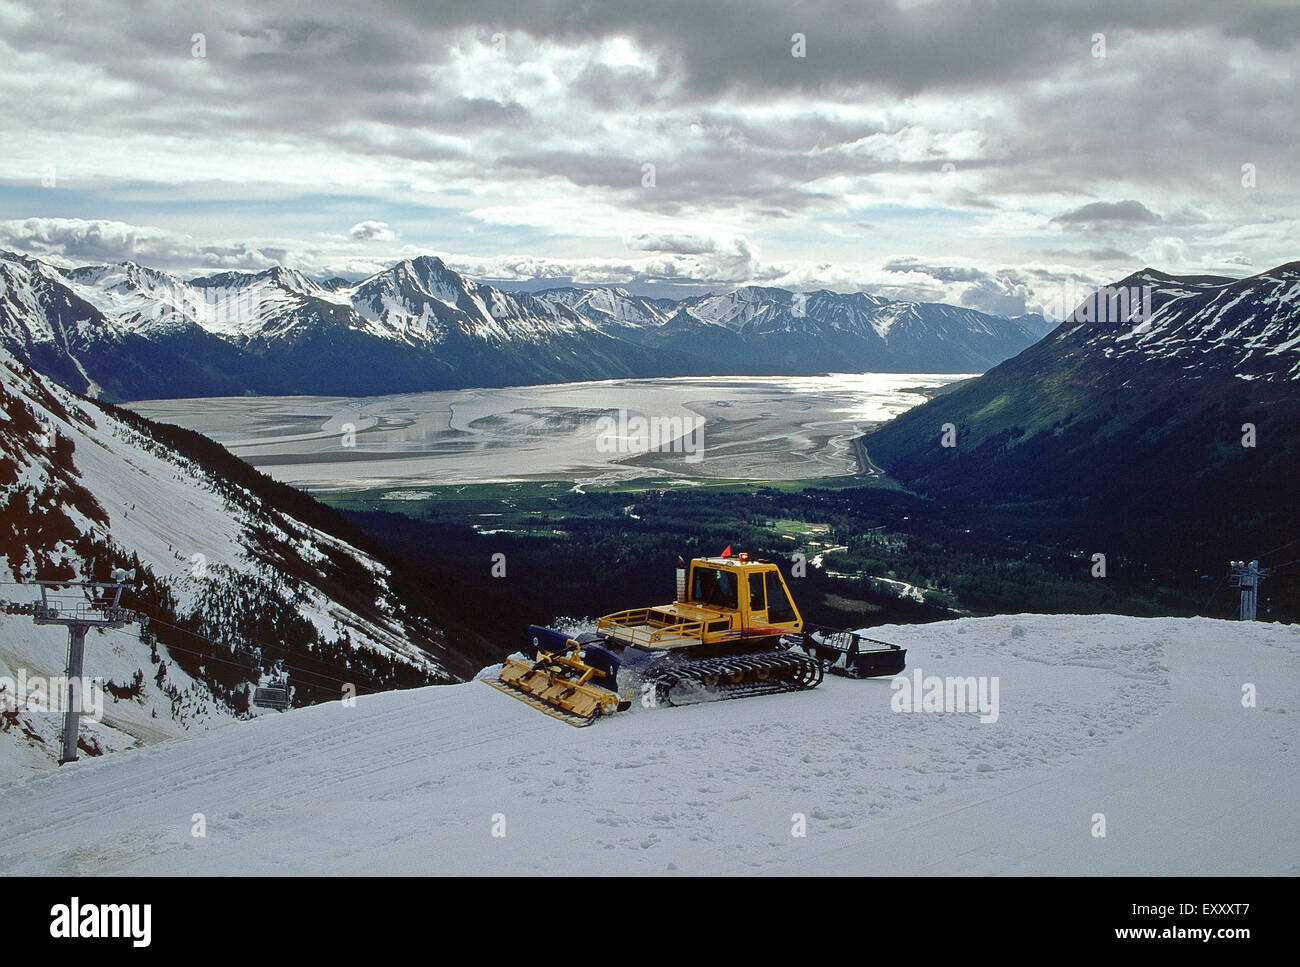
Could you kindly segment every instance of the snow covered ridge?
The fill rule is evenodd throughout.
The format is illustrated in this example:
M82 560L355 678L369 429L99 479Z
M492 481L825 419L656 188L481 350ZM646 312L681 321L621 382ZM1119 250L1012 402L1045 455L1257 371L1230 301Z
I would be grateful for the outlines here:
M353 308L363 321L362 326L377 337L401 341L438 340L446 336L446 311L465 310L475 316L479 334L503 341L520 340L535 334L590 328L662 326L682 307L701 322L738 331L776 325L806 329L798 320L811 318L837 330L872 335L884 341L899 320L909 318L915 326L933 311L991 335L995 331L1034 338L1020 323L953 306L894 301L862 293L843 295L826 290L804 293L769 287L747 286L723 295L694 297L677 301L634 296L620 287L582 289L570 287L539 291L535 296L505 292L460 276L435 256L403 261L357 284L326 287L295 271L278 267L258 273L228 272L187 281L129 262L56 271L64 275L76 294L101 310L109 321L133 332L194 322L217 335L241 337L284 333L295 324L294 311L313 299Z
M1300 262L1292 262L1244 280L1209 277L1177 278L1146 269L1083 300L1052 338L1105 354L1117 363L1149 361L1228 369L1239 379L1300 379Z
M464 678L473 665L418 603L398 594L390 567L331 531L337 518L307 497L274 484L201 437L79 398L0 350L0 583L0 599L34 601L35 589L17 582L65 578L101 577L113 565L139 568L143 573L140 590L123 603L152 615L161 663L135 629L91 637L85 674L107 677L125 689L139 671L150 702L132 701L147 719L113 735L113 702L88 740L93 748L119 748L160 729L152 713L185 724L224 720L247 708L247 686L279 662L311 671L295 683L298 702L336 698L346 682L361 692ZM0 679L61 675L67 636L58 628L35 628L27 616L0 617ZM52 762L54 715L27 705L3 722L3 743L23 746L22 761Z
M1070 500L1093 532L1111 532L1151 560L1193 553L1224 561L1240 556L1229 549L1242 539L1268 548L1296 534L1292 504L1300 455L1300 262L1292 262L1250 278L1172 277L1146 269L1116 284L1098 300L1087 299L1052 333L1011 360L873 430L863 441L872 460L906 485L935 496L988 503L1025 500ZM960 427L956 460L941 434L945 426ZM1232 496L1245 484L1255 498L1243 505Z
M926 303L893 302L873 296L746 287L727 294L678 300L642 298L618 288L559 288L534 294L511 293L465 278L432 256L406 260L357 283L316 281L282 266L256 273L229 271L188 280L130 262L66 268L0 250L0 346L78 392L114 399L239 395L249 390L265 394L353 395L640 376L837 371L980 372L1032 344L1044 331L1041 317L999 318L967 308Z
M831 678L812 691L672 708L633 709L579 730L553 720L479 682L362 697L352 709L332 702L92 761L0 791L0 874L284 875L289 874L551 874L597 869L607 875L798 874L1295 875L1300 872L1300 801L1295 794L1300 705L1300 631L1290 626L1208 620L1027 614L870 629L873 636L897 642L929 676L1000 680L998 720L981 723L978 711L905 711L892 709L892 681ZM194 813L206 821L196 836Z

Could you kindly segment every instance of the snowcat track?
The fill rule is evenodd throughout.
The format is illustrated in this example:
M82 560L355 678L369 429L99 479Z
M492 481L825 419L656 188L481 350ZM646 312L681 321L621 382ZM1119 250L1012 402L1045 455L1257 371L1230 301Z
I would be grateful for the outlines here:
M554 718L576 727L587 727L594 723L599 716L599 712L591 717L583 717L554 707L544 702L532 695L496 679L485 678L480 680L502 692Z
M671 666L653 674L650 680L654 683L656 701L671 706L679 703L673 701L672 690L685 684L688 692L704 696L701 700L724 700L813 689L823 681L824 670L820 662L804 655L787 651L774 652L713 658L691 659Z

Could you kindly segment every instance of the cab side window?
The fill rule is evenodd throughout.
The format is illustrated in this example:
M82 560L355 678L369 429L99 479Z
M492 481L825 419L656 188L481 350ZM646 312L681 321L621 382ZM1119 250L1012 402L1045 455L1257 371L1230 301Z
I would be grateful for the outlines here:
M699 603L715 605L733 609L737 608L738 590L735 576L725 570L710 568L696 567L692 573L691 600Z
M768 619L773 622L786 622L795 620L795 614L794 609L776 571L767 571L766 576L766 585L768 608Z

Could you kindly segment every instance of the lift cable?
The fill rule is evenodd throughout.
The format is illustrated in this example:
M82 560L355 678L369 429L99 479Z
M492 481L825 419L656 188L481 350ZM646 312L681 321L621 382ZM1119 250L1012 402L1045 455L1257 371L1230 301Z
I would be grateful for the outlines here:
M338 685L351 685L358 687L356 682L333 677L325 673L295 665L280 658L278 664L301 675L310 675ZM150 623L164 626L199 639L220 648L230 648L230 645L189 629L178 626L160 619L151 619ZM237 662L163 642L165 647L202 657L210 657L216 661L247 668L245 664ZM285 646L268 644L251 638L250 643L253 647L278 651L285 654L292 654ZM381 683L376 682L368 676L364 676L367 680L367 685L377 692L386 690Z

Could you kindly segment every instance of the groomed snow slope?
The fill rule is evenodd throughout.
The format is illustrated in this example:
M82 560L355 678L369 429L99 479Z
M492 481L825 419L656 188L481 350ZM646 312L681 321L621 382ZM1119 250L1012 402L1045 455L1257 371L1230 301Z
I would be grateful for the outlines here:
M909 674L999 676L999 721L981 725L976 714L891 712L891 682L830 679L815 692L626 713L574 730L478 682L364 697L352 708L325 704L81 763L0 791L0 870L9 874L570 873L588 876L658 873L794 873L1295 874L1300 871L1300 774L1297 763L1300 627L1207 620L1021 615L872 630L909 648ZM1242 707L1243 684L1257 687L1257 708ZM794 813L807 816L807 836L791 836ZM190 835L196 812L206 816L207 838ZM1092 836L1096 812L1105 814L1106 838ZM495 815L505 818L505 837L492 836Z

